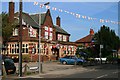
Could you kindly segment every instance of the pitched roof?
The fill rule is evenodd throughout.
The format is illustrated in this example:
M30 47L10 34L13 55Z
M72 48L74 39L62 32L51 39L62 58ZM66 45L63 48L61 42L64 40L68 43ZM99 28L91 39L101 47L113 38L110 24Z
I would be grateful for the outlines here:
M25 23L30 25L36 28L39 28L39 24L33 19L32 19L28 13L26 13L22 12L22 18L25 22ZM13 17L19 17L19 12L15 13L15 16Z
M74 42L81 43L88 43L92 41L94 35L89 34L89 35L86 36Z
M39 28L39 14L33 14L29 15L28 13L22 12L22 18L26 24L28 24L34 27L35 28ZM53 25L56 30L57 33L62 33L63 34L70 35L70 34L60 27L56 25ZM41 26L44 22L46 17L45 18L46 14L47 13L41 13ZM19 12L16 12L14 17L17 17L19 20L18 16L19 18ZM18 22L18 21L17 20L17 22Z
M41 24L45 23L44 22L45 17L46 13L43 13L39 14L30 15L32 18L33 19L38 23L39 23L39 15L41 15Z
M60 33L70 35L70 34L60 27L56 25L54 25L54 29L55 28L57 33Z

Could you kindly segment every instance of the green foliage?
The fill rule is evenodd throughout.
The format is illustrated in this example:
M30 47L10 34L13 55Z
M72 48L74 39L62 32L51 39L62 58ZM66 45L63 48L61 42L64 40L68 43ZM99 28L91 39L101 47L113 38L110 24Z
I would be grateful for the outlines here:
M114 30L110 30L110 28L106 26L103 25L97 33L95 33L94 37L95 41L94 45L95 43L95 46L86 48L87 49L80 49L78 48L82 46L79 46L76 51L76 55L79 55L81 58L81 54L80 56L79 52L83 52L87 53L88 57L100 57L99 55L100 53L100 44L104 45L103 46L103 48L101 50L102 56L101 57L106 57L110 55L112 55L113 51L112 53L112 50L118 50L120 47L120 40L118 36L116 35Z
M0 14L0 17L2 17L2 35L3 39L3 43L5 46L12 34L13 28L17 25L13 22L14 23L9 23L8 20L8 14L6 12L2 12L2 14Z
M22 55L22 61L27 62L31 61L30 60L30 54L25 54L27 55Z
M100 30L96 33L94 37L95 37L96 41L96 42L98 45L102 44L104 46L102 50L102 57L107 57L105 56L111 55L113 49L114 50L118 50L120 46L120 40L118 36L116 35L114 30L110 30L110 28L106 26L103 25Z

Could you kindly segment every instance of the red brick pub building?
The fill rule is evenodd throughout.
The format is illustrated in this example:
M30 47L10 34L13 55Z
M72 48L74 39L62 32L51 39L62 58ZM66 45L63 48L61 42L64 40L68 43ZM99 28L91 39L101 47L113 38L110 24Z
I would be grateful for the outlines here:
M49 8L46 13L36 14L31 14L31 15L27 13L23 12L22 15L22 28L23 26L22 35L22 55L29 55L31 61L36 61L38 60L39 48L39 39L40 41L40 53L43 61L50 60L56 60L60 57L67 55L75 55L76 49L75 43L73 42L69 42L69 40L70 34L64 30L62 29L60 21L61 20L59 16L56 19L56 25L53 24L53 22L51 14ZM13 34L8 43L7 42L8 46L7 53L10 57L14 58L18 58L19 52L19 25L13 29ZM19 12L14 13L14 2L9 2L9 20L10 22L15 21L17 24L19 21ZM39 37L39 27L40 29L40 40ZM39 23L41 23L41 26L39 26Z

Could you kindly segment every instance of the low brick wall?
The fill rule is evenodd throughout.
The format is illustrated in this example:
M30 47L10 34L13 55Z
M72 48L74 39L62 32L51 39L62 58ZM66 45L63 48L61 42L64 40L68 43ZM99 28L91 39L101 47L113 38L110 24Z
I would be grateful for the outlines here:
M39 55L37 54L31 54L33 55L29 54L30 55L25 54L27 55L23 55L22 60L23 58L23 62L27 62L32 61L30 62L35 62L39 60ZM40 57L41 61L44 61L42 62L47 61L53 61L57 60L55 55L49 55L51 56L45 55L41 55ZM15 57L19 55L14 55L16 56L8 56L10 57L15 61L13 62L19 62L19 58L17 58ZM13 57L14 58L12 58L12 57ZM25 58L27 59L24 59Z
M45 61L55 61L56 60L56 56L52 55L53 56L41 55L40 58L40 60L44 62ZM39 57L39 55L32 55L32 61L38 61Z

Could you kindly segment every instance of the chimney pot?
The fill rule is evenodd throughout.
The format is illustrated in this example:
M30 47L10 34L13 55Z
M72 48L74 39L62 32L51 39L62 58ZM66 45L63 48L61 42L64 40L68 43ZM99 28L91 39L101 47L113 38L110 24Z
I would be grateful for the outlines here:
M9 3L9 21L11 24L14 20L14 2L12 1L10 2Z
M57 24L60 28L60 19L59 15L56 19L56 26Z
M94 35L94 30L92 29L90 29L90 35Z

